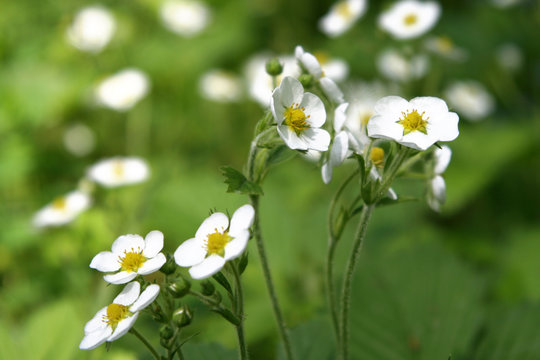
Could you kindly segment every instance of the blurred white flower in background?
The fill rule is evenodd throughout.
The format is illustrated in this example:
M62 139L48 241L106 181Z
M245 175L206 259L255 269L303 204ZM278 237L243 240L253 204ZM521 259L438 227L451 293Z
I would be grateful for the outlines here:
M105 79L99 83L95 89L95 96L98 103L106 107L119 111L125 111L130 109L148 93L150 85L147 75L138 69L130 68L121 71Z
M210 21L211 16L211 12L208 6L203 2L192 0L171 0L163 3L160 10L160 15L165 26L171 31L179 35L186 37L191 37L199 33L206 28Z
M451 160L452 152L448 146L444 145L440 148L434 149L433 156L432 170L433 174L428 183L428 187L427 202L431 209L435 211L440 211L441 206L443 205L446 199L446 184L444 178L441 176L448 166Z
M337 58L330 57L326 54L322 52L316 52L312 55L314 55L321 67L323 75L331 79L336 82L340 82L344 81L347 77L349 73L349 65L344 60Z
M114 187L139 183L148 179L150 172L148 165L143 159L135 157L113 157L115 158L106 159L99 162L89 168L87 174L90 179L106 187Z
M242 93L242 83L239 77L233 73L217 69L209 71L202 76L199 81L199 89L202 96L210 100L220 102L235 102L241 99Z
M90 207L91 203L91 198L87 193L77 190L69 193L63 196L59 197L36 213L33 219L33 225L38 228L64 225L72 221L82 212Z
M423 54L418 54L409 58L396 50L392 49L387 49L380 54L377 58L377 67L380 73L385 77L391 80L401 82L405 82L423 77L427 72L429 68L429 61L427 56Z
M367 6L366 0L343 0L332 5L329 12L319 20L319 27L321 31L330 37L336 37L342 34L351 28L358 19L365 13Z
M250 97L257 101L264 107L268 107L271 99L274 88L272 78L266 71L266 63L273 57L267 54L257 54L249 59L245 67L245 75L248 85L248 90ZM281 75L277 76L277 86L285 76L290 76L297 77L300 73L295 58L291 56L277 56L283 66L283 71Z
M520 47L513 43L507 43L499 46L496 50L495 58L497 62L501 67L513 72L518 70L522 67L523 63L523 53Z
M456 61L464 61L467 57L467 53L464 49L457 47L449 37L445 36L434 36L426 38L424 45L427 50L444 58Z
M476 121L483 119L492 113L495 108L495 102L492 96L481 83L473 80L466 81L460 81L454 82L448 86L444 93L446 99L452 108L456 110L461 115L469 120Z
M77 123L72 125L65 130L63 137L63 141L64 145L69 152L74 155L79 157L84 156L90 153L94 149L95 143L95 136L93 131L87 126L81 123Z
M492 0L491 2L497 7L501 8L505 8L509 7L514 6L520 3L523 0Z
M380 15L379 20L379 26L384 30L388 32L394 37L398 39L411 39L422 35L427 32L435 25L439 18L442 9L438 3L429 1L423 2L412 0L403 0L396 3Z
M91 6L80 10L76 15L72 24L67 30L67 38L69 43L80 50L95 53L102 51L112 38L116 29L116 23L114 18L108 10L100 6Z

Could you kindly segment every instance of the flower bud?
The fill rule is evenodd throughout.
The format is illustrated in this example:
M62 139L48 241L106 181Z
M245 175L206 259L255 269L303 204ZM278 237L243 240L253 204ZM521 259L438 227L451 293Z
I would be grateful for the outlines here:
M166 324L160 327L160 337L163 339L168 340L172 338L174 334L174 330L168 325Z
M210 296L214 294L215 290L215 288L211 281L204 281L201 283L202 289L202 291L203 295L208 296Z
M277 76L281 74L283 70L283 66L277 58L274 58L269 60L266 64L265 68L267 73L272 76Z
M383 165L384 163L384 158L385 154L384 149L383 149L379 147L373 147L370 154L370 158L374 165L378 166L378 167Z
M173 321L179 328L184 327L190 324L192 320L192 316L191 312L188 307L185 305L173 311L172 319Z
M184 296L189 293L191 285L189 282L182 278L179 278L177 281L168 285L167 289L172 296L176 298L180 298Z
M168 254L165 256L167 257L167 261L165 263L160 269L161 272L167 275L169 275L173 274L176 270L177 266L172 255Z
M304 88L308 88L312 86L314 82L314 78L312 75L308 74L301 74L298 79Z

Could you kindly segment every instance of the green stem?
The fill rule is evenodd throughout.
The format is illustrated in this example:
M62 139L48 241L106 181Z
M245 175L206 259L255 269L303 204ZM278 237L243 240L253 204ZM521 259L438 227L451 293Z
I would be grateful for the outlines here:
M286 356L286 359L290 360L294 359L292 352L288 333L277 297L273 282L271 276L270 270L265 250L260 226L259 205L259 195L250 195L251 203L255 211L255 217L253 227L254 231L253 233L256 241L263 273L266 283L267 289L269 293L280 336L283 342Z
M135 328L132 328L128 331L137 337L148 349L152 354L156 360L160 360L160 357L158 353L146 339L143 335L138 332Z
M358 228L356 234L351 255L348 262L342 288L341 303L340 333L339 331L341 341L339 345L340 349L339 350L341 360L348 360L348 317L350 302L352 279L356 264L358 261L362 248L369 220L375 205L365 205L362 209Z
M245 360L249 359L245 338L243 325L244 321L244 309L243 300L244 302L242 286L239 272L236 264L231 264L232 272L234 276L236 292L236 314L240 320L240 323L236 326L239 345L240 351L240 359Z
M331 315L335 335L337 343L339 343L339 334L338 311L336 304L333 274L333 264L336 247L341 234L336 234L334 227L334 214L336 205L346 187L359 172L361 170L357 169L341 184L331 201L329 208L328 219L328 250L326 262L326 274L327 300Z
M375 202L376 202L383 198L388 191L403 162L407 159L411 151L411 149L407 147L403 147L398 153L394 159L389 166L389 168L384 170L384 173L382 181L377 191L377 194L375 198Z

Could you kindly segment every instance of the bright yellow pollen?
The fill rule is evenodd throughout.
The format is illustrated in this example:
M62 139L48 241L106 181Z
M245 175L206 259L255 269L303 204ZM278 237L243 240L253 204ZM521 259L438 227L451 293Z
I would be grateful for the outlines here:
M406 26L411 26L417 23L418 19L417 15L413 13L404 17L403 21Z
M335 9L338 14L344 18L348 19L352 17L353 16L353 12L351 10L350 6L347 1L341 1L335 5Z
M373 147L370 154L370 158L374 165L378 166L382 166L384 163L384 158L385 154L384 149L383 149L379 147Z
M61 211L65 211L67 206L67 202L65 197L59 197L52 202L52 207L56 210Z
M296 135L300 135L304 130L311 126L305 120L311 116L306 116L304 112L305 108L303 107L299 108L297 104L293 104L284 111L284 118L285 116L284 124L288 126L290 129L296 133Z
M145 256L142 254L142 250L136 251L133 248L131 252L124 251L124 256L119 258L119 262L123 271L131 272L135 272L143 265L146 260Z
M122 178L124 175L125 170L124 168L124 164L120 161L116 161L113 166L113 172L116 178Z
M130 312L129 311L129 307L124 305L118 304L110 304L107 308L106 315L103 315L103 322L109 324L114 330L118 324L122 320L129 316Z
M404 127L403 135L406 135L410 133L415 131L419 131L427 135L427 126L428 122L426 121L430 118L423 119L425 112L420 113L415 109L414 109L406 114L402 111L403 118L396 122L400 124Z
M209 235L206 241L206 247L208 255L215 254L222 256L224 256L225 251L225 247L233 238L229 235L227 231L221 233L215 228L215 232Z

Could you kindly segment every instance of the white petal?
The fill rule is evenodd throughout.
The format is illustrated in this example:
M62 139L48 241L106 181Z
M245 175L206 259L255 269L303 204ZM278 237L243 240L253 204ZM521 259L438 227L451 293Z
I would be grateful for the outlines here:
M134 272L121 271L115 274L106 275L102 278L106 281L112 284L123 284L128 282L134 279L137 275L137 274L138 273Z
M124 252L128 252L132 251L139 252L143 250L145 246L144 240L140 235L132 234L126 234L128 235L123 235L119 237L113 242L112 247L112 252L116 255L124 255Z
M80 344L78 349L85 350L90 350L94 349L105 342L109 337L112 333L112 329L109 325L106 328L93 332L86 334Z
M112 334L106 341L111 342L119 338L128 332L134 324L138 317L139 313L138 312L120 321Z
M85 324L84 330L85 334L86 334L97 331L98 330L104 329L107 325L107 323L103 321L103 316L107 314L106 313L108 306L105 306L97 312L95 316L89 321Z
M341 131L342 128L344 124L347 119L346 112L349 105L348 103L343 103L336 108L334 116L334 130L337 132Z
M342 92L334 81L327 77L324 77L320 79L320 84L323 91L334 103L340 104L344 102L344 96Z
M307 144L301 138L297 136L295 132L291 130L287 125L279 125L277 128L279 134L284 141L287 146L292 149L303 150L307 150L308 148Z
M391 188L390 187L387 193L387 195L390 199L394 200L397 200L398 198L398 197L395 191Z
M302 65L307 71L308 73L312 75L317 79L321 77L322 73L322 69L320 64L316 58L315 56L308 52L303 52L299 58L298 56L298 59Z
M119 270L121 266L118 260L119 260L118 256L108 251L104 251L97 254L92 260L89 266L92 268L102 272L111 272Z
M387 96L380 99L376 102L374 106L374 110L376 114L387 114L390 116L397 116L396 122L401 115L401 112L405 110L409 105L408 101L398 96Z
M225 259L217 254L212 254L199 264L194 266L189 269L189 272L193 279L202 279L207 278L215 274L221 270L225 263Z
M412 132L402 137L402 139L397 141L401 144L418 150L425 150L435 143L438 139L436 137L431 135L431 134L428 128L428 133L427 135L421 132L417 131Z
M159 295L160 289L159 285L155 284L151 284L143 291L139 297L133 304L129 310L132 312L137 312L143 309L152 303L157 297Z
M308 148L320 151L327 151L330 144L331 139L330 135L326 130L318 128L308 128L303 131L300 136L303 141L307 144Z
M327 184L331 181L333 172L333 167L327 162L326 162L322 165L321 170L321 176L324 183Z
M444 203L446 199L446 185L443 177L439 176L436 176L432 179L430 184L432 193L439 203Z
M195 235L195 238L206 239L208 235L212 234L216 232L216 230L221 233L227 229L229 225L229 221L228 217L224 214L219 212L216 212L205 219L198 229Z
M438 139L442 141L451 141L455 139L459 134L458 126L459 118L457 114L450 111L445 117L440 120L437 124Z
M165 263L166 262L166 258L164 254L160 253L156 255L156 256L145 261L142 266L138 269L137 273L141 275L146 275L154 272L159 270Z
M345 159L347 155L348 149L348 135L345 131L341 131L335 136L334 140L330 154L330 163L334 166L340 165Z
M251 226L253 222L255 214L254 208L250 205L246 204L237 209L232 216L230 225L229 234L235 238L240 231L248 230Z
M279 87L279 101L282 106L286 108L294 104L300 104L304 91L303 87L300 82L296 79L287 75L282 81Z
M113 300L113 304L118 304L128 306L132 304L136 301L139 296L140 292L140 285L137 281L133 281L125 286L121 293Z
M436 97L417 97L410 100L410 105L414 108L423 111L429 111L430 115L436 116L436 114L440 115L448 112L448 108L444 100Z
M204 243L202 239L193 238L183 242L177 249L174 254L175 261L177 265L184 267L189 267L201 263L205 258L207 251Z
M305 115L310 117L305 120L310 126L315 127L321 127L326 120L326 113L323 102L315 95L310 93L305 93L303 97L301 102L300 107L305 107Z
M227 261L235 258L241 255L247 246L249 238L249 230L242 230L235 236L233 240L226 244L225 249L224 259Z
M434 154L435 158L434 173L438 175L442 174L447 168L449 164L451 159L452 153L451 149L448 146L444 145L439 149L439 148L435 149Z
M367 125L367 132L369 137L389 139L390 140L398 140L402 138L403 134L403 126L399 124L392 119L384 115L373 115L370 119Z
M163 247L164 237L162 232L155 230L148 233L145 238L145 247L143 251L143 255L148 258L151 258L157 255L161 251Z

